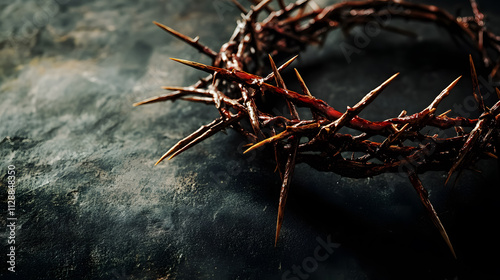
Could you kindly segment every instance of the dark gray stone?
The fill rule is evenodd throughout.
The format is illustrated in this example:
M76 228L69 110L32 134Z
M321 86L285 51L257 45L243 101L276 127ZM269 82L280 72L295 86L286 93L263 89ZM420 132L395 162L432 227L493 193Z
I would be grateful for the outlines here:
M280 182L272 162L263 154L242 155L243 139L232 131L215 136L174 159L153 167L155 161L174 143L217 116L216 109L204 105L176 102L133 108L131 103L163 93L162 85L189 85L204 74L172 62L169 56L208 63L206 58L150 23L156 20L193 37L199 35L202 42L217 50L229 37L240 13L227 1L82 1L43 1L0 1L0 120L1 192L2 210L1 228L6 229L7 165L16 165L16 218L16 274L7 271L6 260L8 231L1 230L2 250L0 279L280 279L295 266L304 267L302 279L492 279L500 275L495 254L499 248L497 218L500 209L497 162L485 161L480 164L481 175L466 170L455 187L443 186L445 173L429 172L422 179L457 251L458 260L454 260L420 203L408 180L399 174L390 174L368 179L352 179L315 171L307 166L298 165L291 190L280 241L276 249L273 245ZM334 31L323 49L309 48L296 64L314 94L340 109L356 103L363 95L396 72L402 74L362 115L371 119L382 119L396 115L403 109L411 113L421 110L445 87L460 74L465 76L453 93L440 107L442 111L465 102L470 94L468 49L454 44L443 30L426 24L398 22L393 24L408 26L422 36L412 39L384 32L372 38L361 54L353 55L349 64L338 46L345 40L340 32ZM492 2L479 1L490 17L489 25L499 33L500 7ZM467 0L442 3L452 11L462 7L462 14L470 14ZM335 243L332 251L322 250L324 260L314 264L315 249L329 242ZM285 80L295 80L290 70Z

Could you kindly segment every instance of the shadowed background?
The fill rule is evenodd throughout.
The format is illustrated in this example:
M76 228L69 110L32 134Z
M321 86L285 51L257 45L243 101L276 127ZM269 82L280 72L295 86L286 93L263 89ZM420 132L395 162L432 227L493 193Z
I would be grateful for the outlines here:
M7 187L7 165L14 164L17 172L16 213L19 222L16 234L16 275L6 271L7 231L1 231L2 248L0 278L5 279L279 279L295 266L302 267L313 255L320 239L341 245L302 276L291 273L289 279L405 279L488 279L500 276L495 253L499 250L497 219L500 210L497 161L483 161L477 166L482 173L465 171L455 186L444 187L444 172L431 172L421 177L457 252L458 260L454 260L426 213L407 178L399 174L389 174L367 179L352 179L315 171L306 165L298 165L290 191L280 242L273 248L280 181L269 158L260 151L242 155L245 142L237 133L218 134L172 160L153 167L154 163L169 147L219 114L213 107L179 101L133 108L132 103L163 93L161 86L187 86L205 74L170 61L173 57L208 63L208 59L152 24L156 20L192 37L200 36L200 41L216 51L231 35L240 12L228 1L89 1L0 1L0 146L2 187ZM450 108L477 116L468 101L471 94L468 54L471 50L455 44L444 29L432 25L394 20L391 24L409 28L421 36L411 38L383 31L370 39L367 45L347 59L340 46L342 42L354 44L353 40L333 30L323 48L310 47L295 63L313 94L341 111L348 105L353 105L368 92L396 72L402 72L396 81L362 113L363 118L380 120L397 115L404 109L413 113L425 108L439 92L458 76L464 75L463 79L438 109L443 112ZM479 1L480 8L489 16L488 26L500 33L500 8L491 1ZM452 14L471 15L468 0L439 2ZM7 192L2 188L1 227L5 228ZM288 86L298 88L290 69L283 74ZM363 30L358 28L352 31L353 38ZM335 1L318 1L322 6Z

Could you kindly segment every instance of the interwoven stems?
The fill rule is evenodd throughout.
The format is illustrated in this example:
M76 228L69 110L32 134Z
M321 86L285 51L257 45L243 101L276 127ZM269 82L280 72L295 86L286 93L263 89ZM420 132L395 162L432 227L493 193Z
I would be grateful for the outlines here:
M214 105L220 113L220 117L181 140L163 155L156 164L167 158L172 158L220 131L231 128L245 136L252 144L246 152L266 145L273 150L276 163L282 181L276 229L275 245L278 239L284 216L284 210L294 169L297 163L306 163L318 170L329 171L352 178L364 178L390 172L402 172L406 174L451 252L456 257L449 237L431 203L418 175L429 170L448 171L447 183L452 174L473 166L476 161L483 158L498 158L500 146L500 100L490 108L484 104L472 56L470 60L473 94L481 114L478 119L448 116L449 111L439 115L435 114L437 107L459 81L459 77L437 95L430 105L417 113L409 115L403 110L399 116L383 121L369 121L358 116L399 74L394 75L370 92L356 104L343 112L335 109L321 99L315 98L296 69L295 73L302 89L301 93L288 89L280 73L295 60L296 55L278 68L270 55L290 56L302 51L307 45L323 44L327 32L339 28L346 32L353 26L366 24L380 17L392 17L431 22L446 28L453 37L464 41L477 51L491 78L497 78L499 66L500 37L487 30L483 15L478 9L475 0L470 0L473 16L456 18L438 7L399 1L378 0L342 2L322 9L312 1L300 0L287 5L282 1L277 1L278 9L274 10L270 5L271 0L257 2L248 10L235 0L235 4L243 13L231 38L216 52L200 43L197 37L193 39L155 21L159 27L189 44L212 59L212 66L180 59L173 60L208 73L207 77L188 87L163 87L173 92L136 103L135 106L163 101L184 100ZM442 129L455 128L456 136L445 138L421 132L427 127ZM289 113L267 109L276 105L270 95L285 101ZM296 107L308 108L313 119L302 119ZM354 135L339 133L341 127L348 127L360 133ZM409 32L381 24L381 28L405 34ZM264 20L258 21L258 15L264 11L269 14ZM386 140L379 142L373 140L374 135ZM263 75L270 65L271 72L267 76ZM406 146L409 141L416 144ZM500 91L496 90L500 99Z

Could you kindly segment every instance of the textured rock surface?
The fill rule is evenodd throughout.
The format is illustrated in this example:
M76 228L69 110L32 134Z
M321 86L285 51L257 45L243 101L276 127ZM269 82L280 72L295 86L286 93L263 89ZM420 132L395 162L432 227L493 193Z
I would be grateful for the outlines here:
M203 74L176 64L169 57L208 62L205 57L166 34L150 22L156 20L193 37L199 35L202 41L216 50L231 34L239 12L227 1L49 1L0 1L0 152L2 213L1 226L5 228L7 165L16 165L17 190L16 275L6 271L7 231L1 230L2 250L0 279L278 279L290 271L289 279L465 279L500 275L494 255L499 249L497 220L500 206L496 161L485 161L479 167L484 173L465 172L454 188L443 187L444 173L428 173L423 179L459 256L458 261L453 259L425 212L407 179L397 174L358 180L317 172L306 166L298 166L289 199L281 241L277 248L273 247L279 180L270 161L262 155L241 153L244 143L234 132L218 135L176 158L153 168L154 163L168 147L217 115L215 110L207 106L180 102L133 108L131 103L162 93L161 85L188 85ZM354 54L348 64L339 46L345 40L339 32L332 33L324 49L309 49L296 65L315 94L339 108L354 104L368 91L396 72L402 73L396 82L364 112L366 117L381 119L398 114L402 109L414 112L424 107L453 79L462 74L466 77L440 107L442 111L467 102L470 91L467 49L455 46L443 30L424 24L411 24L412 28L424 37L413 39L383 32L372 38L361 54ZM329 240L341 245L316 265L313 260L316 247ZM490 24L500 33L500 9L492 3L479 2L491 17ZM449 3L446 7L469 15L468 3L464 0ZM293 266L302 267L302 274L294 274Z

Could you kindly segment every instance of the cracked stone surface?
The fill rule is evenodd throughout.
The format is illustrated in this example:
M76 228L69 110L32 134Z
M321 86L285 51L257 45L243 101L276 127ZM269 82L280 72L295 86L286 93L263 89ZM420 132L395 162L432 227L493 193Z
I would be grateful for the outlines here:
M245 142L237 133L218 134L172 160L153 167L156 160L174 143L217 116L217 111L209 106L181 102L157 104L133 108L132 103L162 93L161 85L188 86L204 74L177 64L168 58L173 57L208 63L208 59L151 24L154 19L193 37L200 36L200 41L217 50L230 36L240 13L227 1L120 0L114 1L0 1L0 155L1 201L0 238L2 242L0 279L494 279L500 275L495 253L499 248L497 220L500 209L497 161L482 161L477 168L483 172L465 171L454 187L444 187L445 173L430 172L421 178L455 247L459 259L454 260L426 213L407 178L399 174L389 174L367 179L352 179L315 171L307 166L297 166L288 201L280 242L274 247L274 234L280 183L272 162L263 154L242 154ZM446 86L461 74L464 78L440 107L443 112L457 104L467 108L471 88L466 47L455 45L444 30L427 24L393 21L422 35L415 39L385 32L373 37L361 53L351 56L348 63L339 46L341 42L350 42L340 32L332 31L324 48L309 48L295 64L315 95L339 108L354 104L367 92L396 72L402 74L361 116L372 119L382 119L399 114L402 109L412 112L420 111ZM7 168L16 165L16 273L7 272ZM489 25L500 34L500 6L492 1L479 1L480 6L489 16ZM450 11L470 15L468 0L441 2ZM293 80L292 71L285 73L285 80ZM317 261L317 248L321 248L322 260ZM465 110L471 117L478 112ZM316 1L322 5L335 1Z

